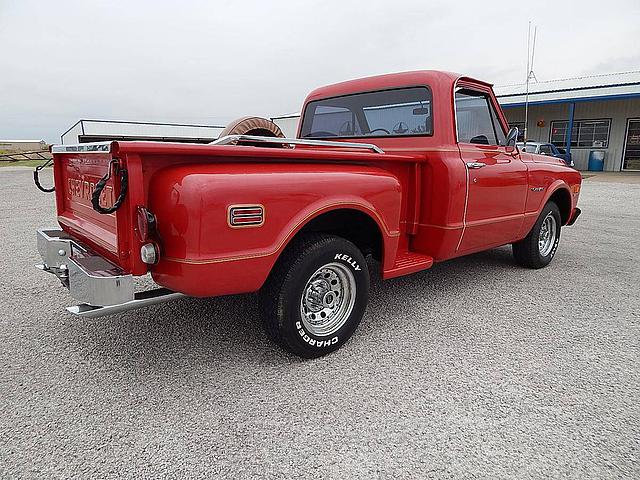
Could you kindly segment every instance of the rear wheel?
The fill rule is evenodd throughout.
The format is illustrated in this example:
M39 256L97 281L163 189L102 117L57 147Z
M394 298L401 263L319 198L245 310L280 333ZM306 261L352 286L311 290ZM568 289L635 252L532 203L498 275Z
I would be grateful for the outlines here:
M512 245L514 257L519 264L526 267L536 269L544 267L550 263L554 256L559 243L561 226L561 218L559 208L554 202L550 201L544 207L538 219L529 233L524 239Z
M312 234L300 237L285 250L260 293L260 306L263 323L269 336L277 343L290 352L306 358L319 357L337 349L347 341L356 329L365 311L368 298L369 282L368 268L362 253L354 244L343 238L331 235Z

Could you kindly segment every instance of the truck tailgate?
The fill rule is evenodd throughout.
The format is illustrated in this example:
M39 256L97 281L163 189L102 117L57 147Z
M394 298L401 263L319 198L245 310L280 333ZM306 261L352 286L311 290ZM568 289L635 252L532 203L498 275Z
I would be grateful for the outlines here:
M118 232L118 223L116 215L121 215L123 209L111 214L101 214L94 210L91 203L91 199L95 186L107 171L112 157L110 153L84 152L56 154L54 150L55 162L54 161L56 188L58 221L65 230L80 240L119 263ZM112 205L117 194L114 185L113 175L102 192L100 205L107 206Z

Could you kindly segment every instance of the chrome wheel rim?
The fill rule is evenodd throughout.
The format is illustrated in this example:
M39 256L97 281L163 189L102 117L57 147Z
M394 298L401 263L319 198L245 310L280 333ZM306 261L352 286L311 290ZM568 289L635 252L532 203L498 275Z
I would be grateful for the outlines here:
M316 270L307 282L302 292L300 311L303 324L308 333L320 337L332 335L344 325L352 312L355 303L356 293L356 283L354 275L349 268L342 264L333 262L325 265Z
M557 232L557 223L555 218L550 211L544 219L541 226L538 242L539 252L541 256L546 257L551 253L555 243Z

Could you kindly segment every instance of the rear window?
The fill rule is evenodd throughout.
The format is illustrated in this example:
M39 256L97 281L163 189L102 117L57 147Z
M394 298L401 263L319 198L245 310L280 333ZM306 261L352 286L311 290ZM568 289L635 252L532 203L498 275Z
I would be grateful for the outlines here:
M309 102L305 110L301 130L301 138L393 137L401 136L432 135L432 99L430 90L424 86L356 94L330 98Z

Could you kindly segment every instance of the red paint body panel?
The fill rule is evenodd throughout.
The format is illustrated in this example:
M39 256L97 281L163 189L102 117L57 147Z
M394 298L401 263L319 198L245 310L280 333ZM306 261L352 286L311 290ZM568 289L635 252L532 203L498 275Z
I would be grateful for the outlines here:
M486 145L460 144L461 162L481 162L487 165L481 169L469 169L468 195L464 235L458 250L463 253L481 250L487 247L513 242L517 233L521 229L526 198L529 189L527 168L514 150L515 155L507 153L505 147Z
M152 271L154 279L161 285L196 296L253 291L260 288L280 253L297 231L313 218L330 210L347 208L361 211L371 216L383 233L385 259L395 259L400 223L401 188L398 179L387 171L373 167L353 165L267 164L253 163L239 169L237 164L187 164L163 169L156 174L152 182L149 207L159 217L167 220L159 223L159 236L162 240L162 258ZM224 214L230 205L257 204L264 206L265 221L261 227L230 228ZM175 271L192 272L189 276L176 276Z
M157 284L194 296L210 296L255 291L261 287L287 243L312 219L331 210L352 209L368 215L377 225L382 239L382 273L386 279L431 267L432 263L516 241L526 236L547 200L560 188L571 194L571 213L577 206L581 176L560 161L494 146L457 143L453 93L458 84L488 92L497 106L489 84L446 72L423 71L381 76L341 83L314 90L305 101L358 92L410 86L429 86L433 100L433 136L354 139L379 145L385 154L346 148L321 148L308 146L292 148L176 144L152 142L113 142L111 154L54 154L58 219L64 230L136 276L151 272ZM90 208L91 187L105 173L111 157L118 158L129 174L129 187L125 202L114 215L99 215ZM139 250L142 244L135 234L136 208L142 205L155 214L158 227L152 238L160 247L160 263L149 267L140 260ZM227 212L232 205L262 207L263 217L255 217L257 225L231 226ZM120 188L112 178L103 202L110 205ZM487 165L480 170L468 170L466 162L481 161ZM499 117L506 130L506 121L498 106Z

